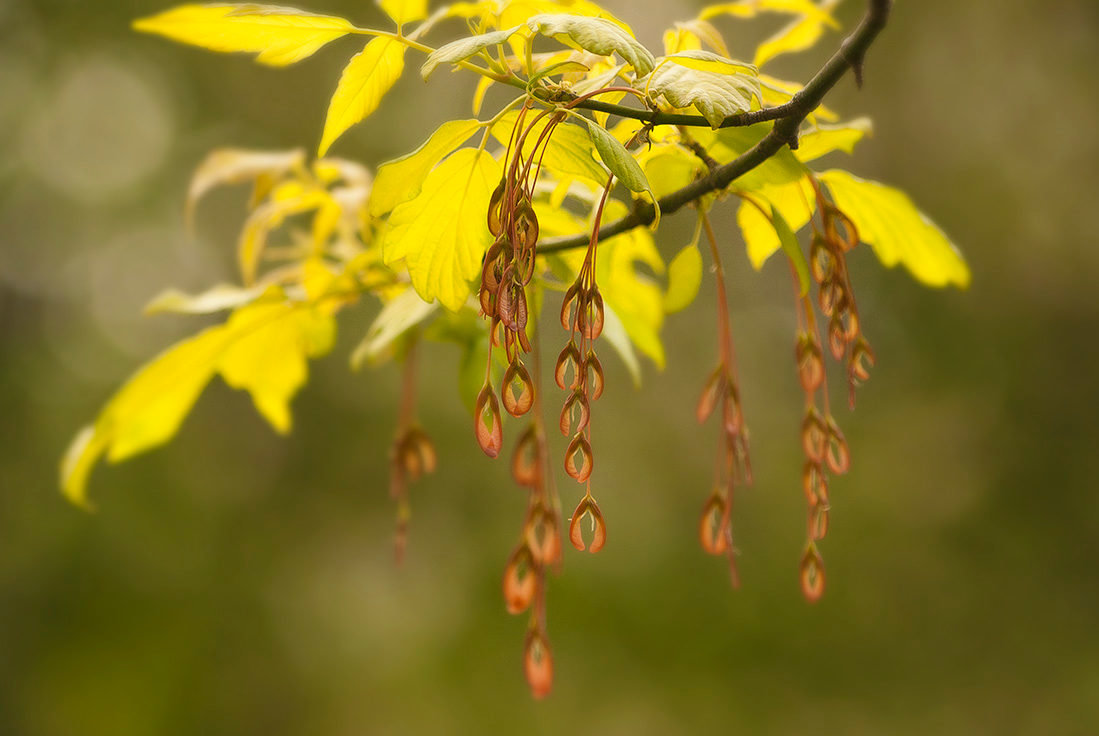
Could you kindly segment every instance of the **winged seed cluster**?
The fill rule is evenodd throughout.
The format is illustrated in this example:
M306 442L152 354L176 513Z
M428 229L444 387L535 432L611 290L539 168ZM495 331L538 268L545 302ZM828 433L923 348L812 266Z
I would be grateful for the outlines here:
M216 150L197 170L188 199L188 213L208 191L225 183L251 183L254 193L238 244L241 283L191 295L169 290L153 301L148 311L228 314L226 320L170 347L135 373L73 441L61 465L61 487L73 502L87 506L86 483L99 459L121 460L169 441L213 376L249 393L260 412L279 433L291 430L290 401L308 378L308 363L334 346L337 315L370 295L383 308L351 357L353 367L394 358L403 364L400 410L390 456L390 492L397 504L396 552L404 556L411 513L409 485L437 467L436 447L415 418L417 347L424 340L458 343L464 353L459 378L480 448L493 459L504 451L504 411L522 423L511 454L511 474L529 498L518 538L505 566L502 584L506 611L529 614L522 669L535 698L550 693L554 667L547 625L547 577L562 566L564 533L576 549L597 552L606 544L607 526L594 494L593 406L605 390L599 349L608 344L639 382L642 356L663 367L663 319L693 303L705 271L699 241L705 232L716 288L717 361L695 409L700 423L716 415L718 432L713 484L697 524L703 550L726 558L734 587L739 584L733 528L734 492L753 480L722 258L730 253L711 228L710 211L733 203L749 259L757 269L778 252L788 263L795 290L796 373L804 395L802 488L807 501L807 541L799 569L803 596L814 602L824 591L824 566L818 547L828 528L831 477L849 469L850 452L830 408L824 346L845 372L849 405L875 359L863 332L846 258L861 241L889 267L900 263L927 286L968 285L969 269L944 234L898 190L836 170L813 170L820 156L850 149L870 132L868 120L841 121L820 101L848 67L861 79L863 56L888 16L890 0L868 0L867 15L806 86L769 76L765 68L775 56L804 50L838 25L830 13L837 0L741 0L715 5L667 30L659 57L639 43L627 25L589 0L477 0L428 10L426 0L378 0L394 24L388 29L362 28L346 19L283 7L246 4L183 5L135 22L135 29L221 52L246 52L272 67L294 64L344 36L364 37L364 47L347 63L331 99L315 161L303 151ZM371 172L360 164L325 155L344 133L375 111L403 73L408 52L424 54L422 77L448 66L477 76L470 119L444 121L418 149ZM554 368L566 474L583 488L565 529L544 414L539 358L545 341L563 341ZM721 25L779 13L788 23L758 46L751 62L736 59L724 42ZM689 207L697 219L695 238L666 263L651 235L661 217ZM542 326L543 305L559 298L560 331ZM490 89L514 94L490 115L480 115ZM433 48L423 40L443 27L460 39ZM808 225L807 249L796 237Z

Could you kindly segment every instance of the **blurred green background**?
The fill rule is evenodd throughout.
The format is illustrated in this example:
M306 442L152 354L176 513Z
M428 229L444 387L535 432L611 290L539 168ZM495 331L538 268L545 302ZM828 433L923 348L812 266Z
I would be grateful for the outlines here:
M414 519L407 564L393 567L386 463L398 377L392 365L352 375L346 358L376 309L367 303L346 313L337 351L314 365L311 383L295 402L296 427L288 440L275 436L241 395L213 385L170 446L93 475L94 516L73 508L57 493L56 464L69 439L137 365L204 322L198 318L141 316L142 304L168 284L192 290L230 277L245 193L221 193L203 204L195 237L183 232L182 202L190 171L210 147L313 147L342 63L357 49L349 38L290 69L276 70L130 33L128 19L165 8L168 1L0 0L0 733L20 736L190 734L604 733L1085 734L1099 732L1099 512L1098 247L1099 6L1091 0L901 2L868 59L864 91L843 79L828 103L848 116L871 115L877 131L852 160L828 162L904 188L963 248L975 275L969 292L926 290L861 249L852 256L853 280L879 365L855 412L838 415L854 451L852 472L834 483L832 529L822 546L829 588L818 606L804 604L796 580L804 526L797 433L801 398L792 367L793 317L785 268L749 269L728 206L717 220L726 237L733 314L757 483L737 499L736 520L743 588L730 591L723 562L704 556L695 536L697 514L709 489L714 428L693 423L693 402L714 360L711 289L666 327L670 366L635 392L617 360L608 357L610 387L597 408L600 442L595 488L610 525L609 545L595 558L566 550L564 574L549 583L549 625L558 674L551 698L532 703L519 667L525 620L505 614L498 583L526 504L505 470L478 452L456 392L454 348L430 346L420 412L439 449L441 471L413 488ZM473 80L439 73L428 86L408 73L376 116L341 139L334 153L374 164L415 147L443 118L466 115ZM607 0L652 49L669 22L695 15L695 3ZM815 51L774 61L773 74L806 80L840 39L832 32ZM318 0L298 4L376 25L381 13L368 0ZM743 55L779 22L724 25L732 51ZM660 242L668 257L686 240L689 216L662 227ZM863 5L849 0L838 11L849 28ZM579 494L560 477L566 508Z

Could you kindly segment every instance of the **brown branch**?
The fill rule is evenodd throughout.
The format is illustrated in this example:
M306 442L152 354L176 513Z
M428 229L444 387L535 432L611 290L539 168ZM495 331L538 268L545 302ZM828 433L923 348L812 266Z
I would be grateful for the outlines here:
M862 64L866 51L886 24L893 0L869 0L867 11L859 25L842 43L839 48L803 89L784 105L770 110L786 109L785 114L778 118L770 132L754 146L732 161L717 168L683 188L659 199L661 214L671 214L704 195L724 189L736 179L771 158L786 144L795 147L799 128L805 117L818 107L824 97L849 69L855 69L857 79L861 79ZM638 200L634 212L599 229L598 239L602 240L652 222L655 218L654 206ZM545 254L588 245L590 234L543 239L538 246L538 253Z

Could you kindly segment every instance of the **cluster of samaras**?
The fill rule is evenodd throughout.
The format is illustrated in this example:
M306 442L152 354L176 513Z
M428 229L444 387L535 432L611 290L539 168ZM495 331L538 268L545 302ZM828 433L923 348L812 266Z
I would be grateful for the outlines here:
M707 212L722 197L740 198L737 220L754 267L783 251L792 269L797 314L796 365L806 402L801 431L808 536L800 567L801 591L812 602L824 592L824 570L818 547L828 528L828 477L847 471L850 452L829 408L824 347L845 369L850 404L875 359L861 329L845 256L861 239L889 266L902 264L926 285L969 284L969 268L945 235L899 190L834 169L814 172L807 164L835 150L850 150L869 130L867 120L843 123L820 103L848 68L859 78L864 53L886 21L891 0L868 0L866 16L806 86L772 78L760 68L778 55L804 50L836 23L830 12L838 0L740 0L714 5L666 30L663 57L644 48L626 25L589 0L478 0L429 9L427 0L377 0L393 24L390 30L363 28L344 18L270 4L185 4L135 22L135 28L216 51L249 53L272 67L296 63L346 35L367 39L344 68L329 105L316 160L308 166L304 152L215 151L195 174L188 207L215 185L252 181L255 195L238 245L242 283L191 296L169 291L154 301L158 311L229 312L226 320L177 343L141 368L74 439L62 463L62 487L71 500L84 505L89 474L100 459L122 460L170 440L204 387L216 376L250 394L259 412L281 433L291 428L290 401L308 378L307 362L333 349L337 313L369 293L385 304L352 357L352 365L396 355L405 365L401 406L390 458L390 491L397 504L397 553L404 550L410 513L408 485L437 466L434 445L415 420L415 348L419 338L458 341L469 355L488 351L482 383L478 362L459 373L473 404L476 441L494 459L503 451L503 411L527 419L513 450L511 474L530 497L519 538L504 570L504 597L510 613L532 612L524 650L524 672L536 697L550 692L554 672L546 625L546 575L561 563L564 521L548 445L538 356L545 337L536 328L545 297L563 292L559 313L564 343L554 367L554 382L563 393L557 426L565 438L564 469L585 490L568 519L567 537L576 549L597 552L606 544L606 523L593 494L593 406L605 389L597 344L611 344L637 378L637 351L664 365L659 333L664 317L692 303L704 274L698 242L705 231L715 275L718 358L697 406L697 420L720 417L713 489L703 504L698 533L704 551L727 558L733 584L738 585L732 515L735 490L752 482L748 434L738 378L721 255ZM416 151L380 166L373 180L364 167L325 155L342 134L377 110L414 53L426 54L422 78L447 65L479 76L471 119L444 121ZM736 61L712 18L750 18L765 11L790 16L790 23L758 46L752 63ZM696 237L667 264L667 288L648 274L665 274L665 264L644 226L688 206L697 211ZM434 27L449 20L464 23L469 35L434 48L423 41ZM518 94L488 119L480 119L481 105L490 87ZM807 224L812 230L808 257L794 234ZM293 230L284 247L267 247L270 234ZM616 182L645 200L610 197ZM312 219L305 231L286 223Z
M552 661L545 628L545 571L560 561L560 503L552 480L541 408L537 364L539 339L527 295L538 261L539 222L533 205L540 156L565 114L550 109L534 114L528 102L517 115L504 159L504 177L491 195L486 224L495 239L484 258L478 295L481 313L489 322L490 336L484 382L474 406L475 439L487 456L496 458L504 446L500 405L514 418L533 413L533 418L516 443L511 467L514 480L531 493L520 539L509 559L502 579L507 610L515 615L533 608L525 650L525 672L535 695L546 694L552 682ZM824 570L817 544L826 534L828 523L828 473L843 474L849 467L848 445L830 412L818 314L827 320L827 342L832 356L845 364L852 409L857 385L866 378L875 358L860 328L845 256L859 242L855 226L813 181L819 224L814 218L809 270L818 287L816 305L794 276L798 325L795 362L807 403L801 434L806 461L802 477L808 505L808 539L800 567L801 588L807 600L816 601L824 591ZM603 394L604 374L594 346L605 324L605 308L595 276L602 211L614 179L609 178L594 213L589 242L575 281L565 290L560 309L560 323L568 338L555 363L554 381L565 394L557 426L569 441L564 456L565 473L586 488L569 519L568 538L578 551L599 552L606 540L606 523L590 487L594 458L592 446L592 403ZM700 543L707 553L727 556L733 586L739 585L731 518L734 488L752 483L748 436L741 404L721 258L707 214L699 216L710 243L716 279L719 364L707 381L696 409L700 424L720 407L720 437L713 492L704 504L699 525ZM503 349L506 365L498 392L492 382L494 349ZM524 145L535 130L541 130L532 147ZM590 524L590 541L585 540L586 525Z

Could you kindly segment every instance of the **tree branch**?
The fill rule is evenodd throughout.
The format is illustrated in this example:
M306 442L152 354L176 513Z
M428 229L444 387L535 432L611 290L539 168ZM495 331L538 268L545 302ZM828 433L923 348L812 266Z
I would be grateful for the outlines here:
M839 48L803 89L797 92L786 105L758 112L785 110L775 123L771 131L753 147L732 161L713 170L708 175L658 200L663 214L670 214L705 195L725 188L736 179L769 159L785 145L796 147L798 130L805 117L820 105L821 101L848 69L855 69L856 80L861 80L862 65L866 51L886 24L893 0L869 0L867 11L859 25L841 44ZM652 222L656 216L652 204L638 202L638 206L628 215L599 229L598 238L602 240ZM538 253L545 254L587 245L591 234L544 239L538 245Z

